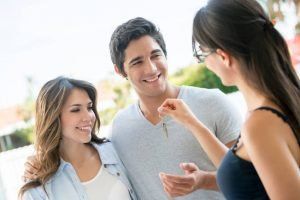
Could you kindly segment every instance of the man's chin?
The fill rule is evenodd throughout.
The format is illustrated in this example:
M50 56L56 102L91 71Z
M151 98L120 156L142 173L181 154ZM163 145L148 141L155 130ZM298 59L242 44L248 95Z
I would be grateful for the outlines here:
M149 88L142 90L142 92L141 92L143 96L156 97L158 97L162 95L166 92L166 87L158 87L156 88L152 89L154 88L149 89Z

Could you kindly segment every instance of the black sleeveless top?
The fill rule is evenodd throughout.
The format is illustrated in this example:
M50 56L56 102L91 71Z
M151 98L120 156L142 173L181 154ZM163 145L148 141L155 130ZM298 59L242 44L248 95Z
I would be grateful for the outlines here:
M248 161L241 158L235 154L240 136L239 136L235 144L228 152L225 156L217 172L217 182L220 189L226 198L230 200L265 200L270 199L267 194L263 185L252 163ZM285 115L278 111L272 108L268 107L260 107L255 110L264 110L271 111L287 123L289 119Z

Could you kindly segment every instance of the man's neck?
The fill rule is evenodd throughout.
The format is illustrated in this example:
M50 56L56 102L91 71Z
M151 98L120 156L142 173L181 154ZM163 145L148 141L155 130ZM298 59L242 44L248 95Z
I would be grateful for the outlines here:
M168 98L177 98L178 94L179 94L180 88L176 86L170 85L168 85L166 91L166 92L159 96L153 96L155 97L147 96L146 97L144 96L139 98L139 106L141 110L141 111L147 120L149 120L152 124L156 124L161 120L158 113L157 108Z

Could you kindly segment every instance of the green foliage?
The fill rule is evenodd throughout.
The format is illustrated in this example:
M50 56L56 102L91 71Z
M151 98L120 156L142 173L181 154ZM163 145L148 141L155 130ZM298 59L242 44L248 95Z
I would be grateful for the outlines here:
M10 139L11 139L12 145L7 146L7 149L5 150L8 150L16 148L25 146L33 143L34 139L34 135L33 130L34 126L32 125L28 126L28 127L15 130L12 134L9 135Z
M115 104L117 109L119 109L123 108L129 104L130 102L130 91L131 87L128 81L127 81L125 82L124 82L115 86L114 86L113 90L116 96L115 95L114 102Z
M237 89L236 87L228 87L224 86L219 78L212 72L206 68L204 64L195 64L197 65L192 65L182 69L175 73L174 75L170 76L170 81L175 84L178 85L185 85L198 87L207 88L218 88L225 93L230 93L238 90Z
M295 27L295 31L297 35L300 35L300 18ZM299 4L299 6L300 6L300 5Z
M116 107L110 107L112 108L108 108L102 111L100 111L100 115L101 125L107 125L111 122L118 110Z
M114 103L115 106L107 108L102 111L100 111L101 123L103 125L108 125L112 120L116 113L121 109L132 103L133 99L131 97L131 87L128 81L124 82L122 82L112 86L112 90L114 91L114 95L115 95L113 99Z

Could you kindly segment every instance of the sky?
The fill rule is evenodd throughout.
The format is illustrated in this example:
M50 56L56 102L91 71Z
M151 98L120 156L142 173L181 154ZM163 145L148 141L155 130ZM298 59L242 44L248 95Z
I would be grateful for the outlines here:
M42 85L47 81L58 76L63 75L86 80L95 83L99 80L118 76L114 74L108 47L111 34L117 26L134 17L141 16L153 22L160 28L167 45L169 69L171 73L194 62L191 46L192 24L193 18L197 10L202 6L206 4L206 0L190 0L186 1L178 0L111 0L107 1L99 0L5 0L0 2L0 70L1 74L0 83L0 108L22 103L28 94L28 85L25 77L33 77L34 91L35 95ZM277 24L284 31L288 31L285 25ZM288 20L293 24L293 19Z
M1 74L0 83L0 108L21 103L28 94L28 85L25 77L32 77L34 85L37 90L47 81L60 75L87 80L94 83L99 80L113 76L113 68L110 58L108 46L111 34L117 26L134 17L141 16L155 23L160 29L165 39L168 53L169 71L173 72L177 69L188 65L193 62L191 44L191 38L192 20L197 10L207 2L203 0L176 1L172 0L153 0L149 1L137 0L112 0L108 1L94 0L8 0L10 1L0 1L0 70Z

